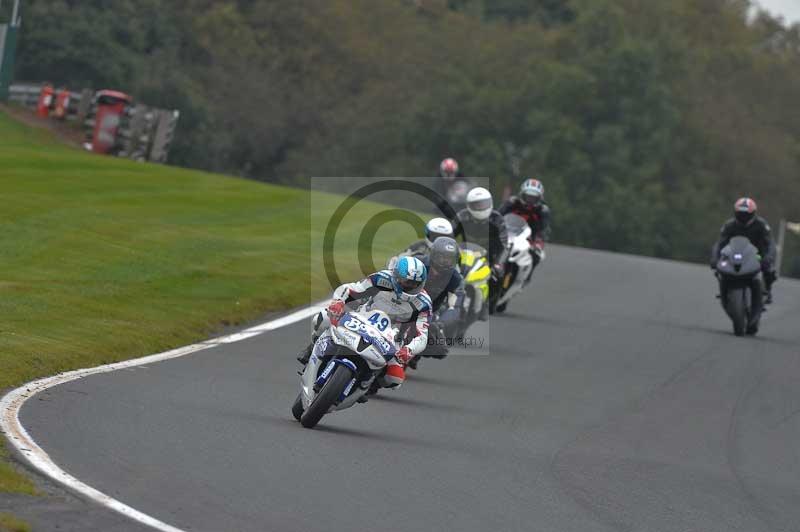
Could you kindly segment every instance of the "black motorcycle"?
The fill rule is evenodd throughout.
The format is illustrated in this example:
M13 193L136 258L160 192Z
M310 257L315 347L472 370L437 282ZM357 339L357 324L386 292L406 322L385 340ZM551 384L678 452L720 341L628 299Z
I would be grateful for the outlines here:
M731 239L729 243L721 250L720 257L717 263L716 272L720 287L720 301L724 309L732 321L735 336L754 335L758 332L759 324L763 308L764 287L761 272L761 258L757 249L746 237L738 236Z

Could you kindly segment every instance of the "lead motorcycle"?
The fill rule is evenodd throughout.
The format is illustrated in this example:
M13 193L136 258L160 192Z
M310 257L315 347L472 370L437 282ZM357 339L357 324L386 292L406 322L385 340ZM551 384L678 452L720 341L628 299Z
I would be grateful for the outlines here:
M522 291L533 267L533 260L530 254L530 238L533 232L527 222L521 217L513 213L509 213L504 216L508 232L508 243L510 252L501 286L501 293L495 309L498 314L504 312L510 300ZM544 259L544 253L542 249L540 259Z
M732 238L728 244L721 250L720 255L716 268L716 273L720 286L720 293L719 297L723 308L732 321L735 336L755 335L758 331L761 316L763 309L763 283L761 275L760 257L757 249L746 237L738 236Z
M376 309L366 312L354 311L344 314L336 326L332 325L316 342L309 360L301 376L301 389L292 407L292 415L306 428L313 428L325 414L351 407L377 385L376 380L385 370L388 362L394 358L398 350L395 340L398 330L393 327L387 314Z

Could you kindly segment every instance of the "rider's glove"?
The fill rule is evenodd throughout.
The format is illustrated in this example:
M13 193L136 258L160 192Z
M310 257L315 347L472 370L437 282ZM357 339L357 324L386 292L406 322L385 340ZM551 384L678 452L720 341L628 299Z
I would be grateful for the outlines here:
M338 325L339 320L345 312L345 303L343 300L335 299L326 307L327 314L330 320L333 325Z
M398 350L395 356L403 365L407 365L414 357L410 350L407 346L404 346Z
M496 280L497 279L501 279L503 275L504 271L504 265L502 264L496 264L492 266L492 273Z

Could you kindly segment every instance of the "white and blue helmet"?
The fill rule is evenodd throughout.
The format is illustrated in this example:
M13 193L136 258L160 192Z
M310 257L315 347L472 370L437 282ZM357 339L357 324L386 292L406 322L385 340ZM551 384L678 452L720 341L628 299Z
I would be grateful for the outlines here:
M418 294L423 290L425 282L427 278L427 270L425 265L418 259L414 257L404 256L398 259L392 271L392 283L397 296L405 295L414 295Z

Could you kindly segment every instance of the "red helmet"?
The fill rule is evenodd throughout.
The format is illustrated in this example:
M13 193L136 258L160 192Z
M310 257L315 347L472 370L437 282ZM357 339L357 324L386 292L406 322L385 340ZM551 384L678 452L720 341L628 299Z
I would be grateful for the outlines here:
M757 205L755 201L747 197L742 197L735 202L734 209L734 214L736 221L743 225L748 225L752 223L756 217Z
M456 160L452 158L445 158L440 164L440 175L444 178L451 180L455 178L459 171L459 166Z

